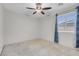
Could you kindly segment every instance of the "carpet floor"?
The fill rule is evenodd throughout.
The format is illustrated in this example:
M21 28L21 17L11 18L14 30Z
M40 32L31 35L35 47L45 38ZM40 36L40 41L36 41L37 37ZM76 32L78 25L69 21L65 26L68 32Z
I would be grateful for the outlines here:
M73 49L61 46L62 45L52 43L46 40L36 39L38 40L31 40L19 43L11 44L4 46L3 50L1 55L4 56L78 56L79 54L79 50L77 49L78 50L74 49Z

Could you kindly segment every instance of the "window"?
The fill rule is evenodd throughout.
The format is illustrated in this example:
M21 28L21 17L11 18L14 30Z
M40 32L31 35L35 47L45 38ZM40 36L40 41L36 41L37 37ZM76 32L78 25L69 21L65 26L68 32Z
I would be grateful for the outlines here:
M70 12L62 15L58 15L57 18L58 30L58 32L74 32L75 27L74 29L75 25L76 15L77 15L76 11L72 11L74 12Z

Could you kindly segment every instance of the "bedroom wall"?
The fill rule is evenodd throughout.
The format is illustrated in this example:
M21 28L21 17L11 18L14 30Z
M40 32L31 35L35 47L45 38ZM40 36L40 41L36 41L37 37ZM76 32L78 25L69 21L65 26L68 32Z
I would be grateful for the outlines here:
M51 16L44 17L40 19L42 24L41 25L41 36L39 36L43 39L54 42L54 37L55 25L55 15L51 15Z
M18 14L7 10L3 11L5 12L4 18L5 16L4 20L5 18L4 25L4 34L5 38L4 43L6 44L10 44L20 42L27 40L29 40L37 38L37 33L38 35L37 30L37 21L38 23L37 19L36 19L29 17Z
M3 47L3 10L1 4L0 5L0 55Z
M5 13L4 18L5 22L4 20L4 37L5 35L4 42L6 44L10 44L24 41L34 39L40 39L41 38L42 39L49 40L53 42L54 38L54 33L55 19L55 15L44 17L40 18L42 17L38 18L34 18L21 15L18 14L7 10L5 10L4 13Z

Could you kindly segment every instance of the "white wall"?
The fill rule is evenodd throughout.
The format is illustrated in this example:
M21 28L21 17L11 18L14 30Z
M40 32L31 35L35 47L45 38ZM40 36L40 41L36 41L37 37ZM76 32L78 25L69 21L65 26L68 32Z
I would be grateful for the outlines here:
M46 16L48 17L41 18L41 21L42 25L41 23L42 30L41 28L41 38L46 40L51 41L53 42L54 40L55 27L55 15L50 15L52 16Z
M4 18L5 22L4 20L4 37L5 35L4 42L6 44L10 44L20 42L27 40L36 39L36 38L39 39L39 38L52 41L54 40L54 31L55 27L54 29L55 23L55 15L45 17L41 18L34 18L20 15L10 11L6 10L3 12L5 13Z
M38 35L37 30L37 21L38 23L37 19L36 19L29 17L20 15L7 10L5 10L5 16L4 14L5 19L4 24L4 30L5 28L4 32L5 40L4 39L5 44L10 44L20 42L27 40L29 40L37 38L37 33Z
M1 4L0 6L0 53L1 53L3 46L3 12Z

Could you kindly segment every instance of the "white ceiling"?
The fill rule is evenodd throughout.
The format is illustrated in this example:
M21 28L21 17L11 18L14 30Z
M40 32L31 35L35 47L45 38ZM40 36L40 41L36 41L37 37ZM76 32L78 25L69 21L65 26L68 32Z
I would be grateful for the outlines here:
M78 5L79 4L71 3L64 3L64 4L60 6L59 7L57 3L43 3L43 5L41 6L48 7L52 7L52 9L50 10L46 10L45 12L46 14L45 15L37 14L34 15L32 14L34 10L29 10L24 7L35 7L35 3L4 3L2 4L5 9L15 12L21 14L28 16L38 17L41 16L47 16L53 14L53 12L55 12L59 10L65 9L65 8Z

